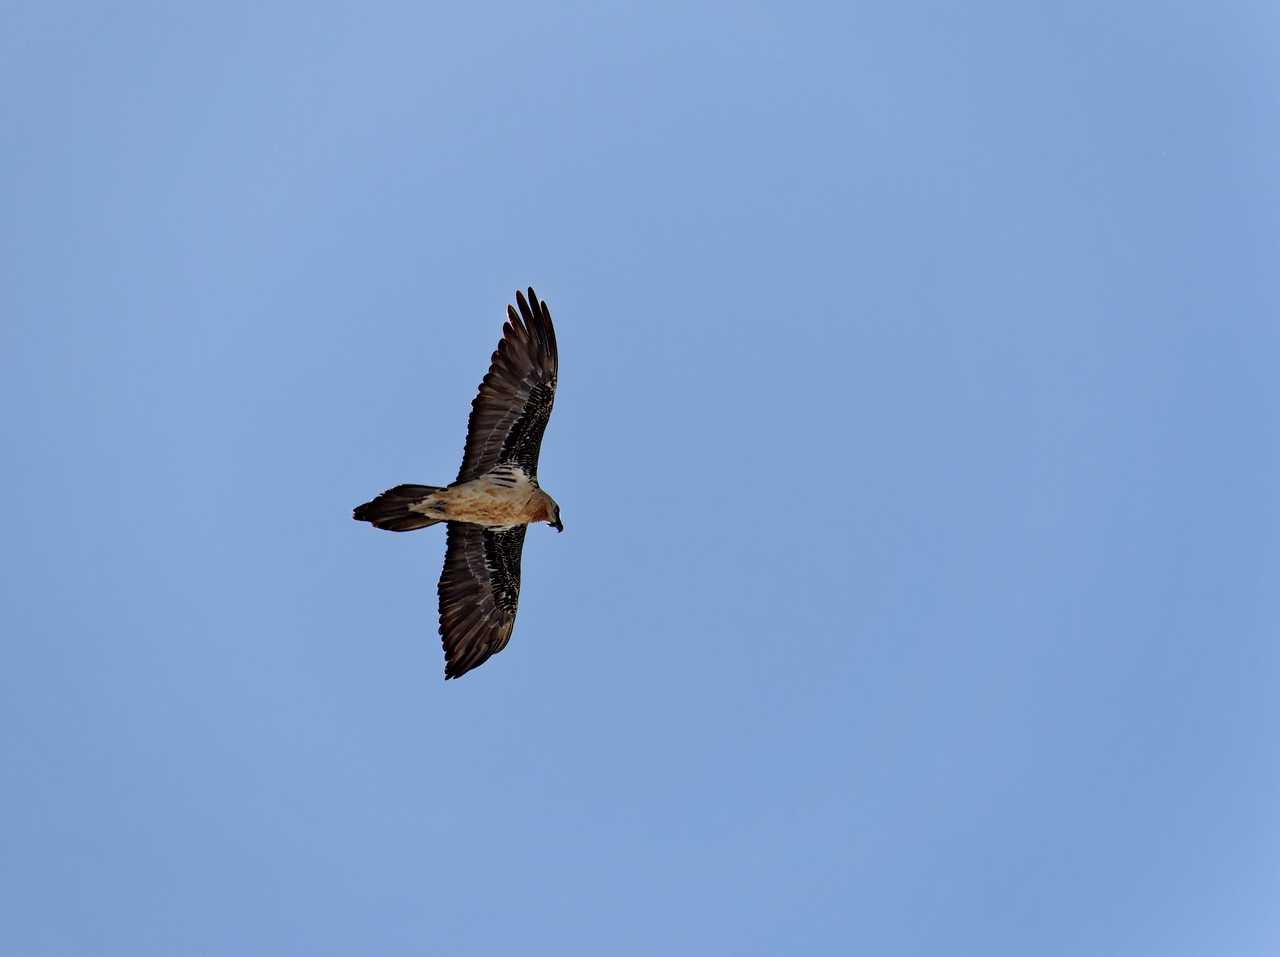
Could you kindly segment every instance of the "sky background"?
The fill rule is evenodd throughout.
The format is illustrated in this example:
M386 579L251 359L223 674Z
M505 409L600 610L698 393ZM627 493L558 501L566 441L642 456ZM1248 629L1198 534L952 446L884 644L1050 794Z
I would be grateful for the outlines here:
M1280 19L1272 2L908 3L585 4L36 3L0 9L0 906L0 951L16 955L1123 955L1267 957L1280 951ZM533 284L556 318L563 368L539 477L562 505L566 532L529 531L520 616L509 648L458 682L443 682L435 603L444 533L387 534L350 520L351 508L398 482L445 483L457 475L468 410L516 288Z

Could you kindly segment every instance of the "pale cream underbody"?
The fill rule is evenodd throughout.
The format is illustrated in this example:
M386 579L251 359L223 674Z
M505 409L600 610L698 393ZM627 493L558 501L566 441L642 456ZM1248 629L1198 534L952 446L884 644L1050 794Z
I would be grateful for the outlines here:
M449 486L410 506L408 510L444 521L466 522L488 526L509 526L551 521L554 501L537 486L537 481L518 468L499 468L474 480Z

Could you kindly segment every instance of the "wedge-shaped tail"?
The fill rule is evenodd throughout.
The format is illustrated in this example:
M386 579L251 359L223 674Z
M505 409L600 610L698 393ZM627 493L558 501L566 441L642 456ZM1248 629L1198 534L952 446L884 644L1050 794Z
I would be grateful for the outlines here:
M353 519L369 522L380 529L402 532L431 526L443 520L431 518L419 512L411 511L410 507L423 501L434 493L441 491L441 487L406 484L389 489L371 501L356 508L353 513Z

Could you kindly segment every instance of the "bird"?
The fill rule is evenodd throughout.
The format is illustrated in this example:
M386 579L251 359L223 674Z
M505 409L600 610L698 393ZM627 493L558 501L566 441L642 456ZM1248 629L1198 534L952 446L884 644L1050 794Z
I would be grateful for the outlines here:
M462 464L456 480L447 487L401 484L354 509L353 518L386 530L401 532L447 523L445 565L438 585L440 634L445 655L445 679L457 679L504 649L512 635L520 592L522 551L528 525L545 522L563 533L559 504L538 485L537 469L542 439L553 407L558 377L558 351L551 314L530 286L527 299L517 290L517 309L508 304L503 334L471 408Z

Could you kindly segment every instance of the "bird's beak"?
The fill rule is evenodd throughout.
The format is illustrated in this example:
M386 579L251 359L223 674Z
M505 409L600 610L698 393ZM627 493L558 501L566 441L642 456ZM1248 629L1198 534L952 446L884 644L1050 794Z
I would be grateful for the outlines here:
M559 532L563 532L563 524L558 517L554 523L555 529Z

